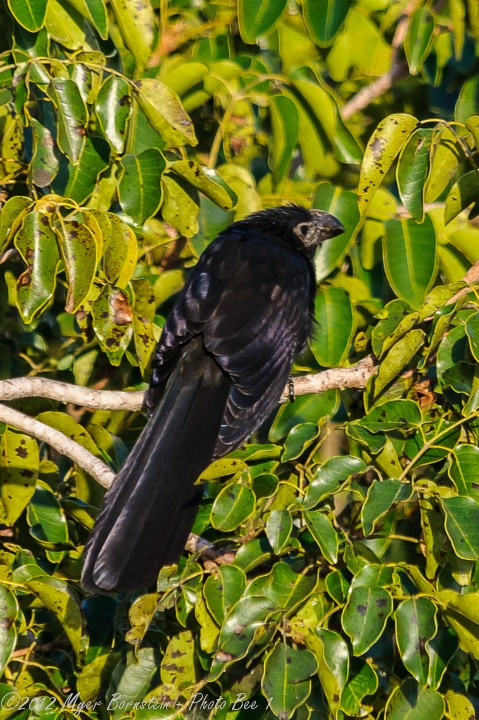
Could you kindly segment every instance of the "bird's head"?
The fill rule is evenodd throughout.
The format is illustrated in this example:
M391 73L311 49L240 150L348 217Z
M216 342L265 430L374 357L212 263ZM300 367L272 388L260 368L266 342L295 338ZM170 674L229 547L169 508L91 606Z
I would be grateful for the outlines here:
M313 255L317 247L323 242L344 232L344 227L336 217L324 211L316 209L308 209L300 205L292 204L264 210L253 214L239 222L257 228L293 243L309 256Z

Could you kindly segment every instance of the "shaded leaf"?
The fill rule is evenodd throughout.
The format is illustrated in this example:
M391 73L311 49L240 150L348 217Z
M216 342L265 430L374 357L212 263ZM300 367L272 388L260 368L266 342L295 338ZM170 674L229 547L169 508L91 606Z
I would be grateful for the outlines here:
M15 236L15 244L27 265L27 269L19 276L17 284L17 302L24 322L29 323L39 314L51 298L55 289L57 268L60 257L55 233L51 226L47 215L36 210L25 215L20 229Z
M87 109L77 86L72 80L63 78L53 78L50 86L46 90L54 105L57 119L57 140L59 147L72 163L76 164L79 160L86 140L85 129L87 121Z
M431 44L435 26L434 16L428 8L424 7L419 7L411 15L409 21L404 46L405 51L410 73L413 75L417 74L429 52Z
M269 31L279 18L287 4L287 0L252 0L239 0L238 5L238 20L240 32L244 41L248 43L254 43L259 36L263 35Z
M33 183L39 187L45 187L51 184L58 171L59 163L55 155L53 138L50 131L35 119L33 117L30 122L33 132L33 154L30 166L31 178Z
M166 165L165 159L158 149L152 148L137 156L129 155L124 156L120 161L122 169L118 188L119 200L122 208L133 220L137 225L141 225L149 218L155 214L162 200L161 189L161 177Z
M275 715L283 717L291 717L292 713L307 699L311 690L311 684L309 679L317 670L317 662L315 656L308 650L295 649L279 641L270 653L266 656L262 681L263 692L267 698L271 698L270 706Z
M97 250L95 237L87 225L75 220L58 223L57 232L68 281L68 291L65 308L70 313L75 313L87 297L90 291L95 276L97 257Z
M101 128L106 139L117 153L122 153L124 147L127 122L130 116L131 110L131 96L130 85L123 78L112 75L109 75L102 84L97 96L95 106L95 111Z
M316 43L321 47L327 47L331 42L340 28L346 17L352 4L352 0L327 0L318 5L312 0L305 0L303 5L304 19L309 32Z
M342 626L351 639L355 656L361 655L373 645L383 632L386 622L393 609L392 599L390 595L384 588L359 586L352 589L342 614Z

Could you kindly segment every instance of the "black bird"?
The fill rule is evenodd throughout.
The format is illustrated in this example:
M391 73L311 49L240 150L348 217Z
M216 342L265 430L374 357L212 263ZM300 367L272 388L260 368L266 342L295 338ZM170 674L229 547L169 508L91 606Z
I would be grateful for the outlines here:
M318 244L345 231L338 220L326 212L290 205L255 213L225 229L204 251L167 319L153 358L153 372L146 402L151 417L111 488L106 494L91 537L87 543L82 578L83 589L92 592L131 591L151 586L161 566L178 561L190 533L203 490L195 481L212 460L222 456L241 445L274 409L286 384L294 357L304 349L312 328L313 307L316 288L312 259Z

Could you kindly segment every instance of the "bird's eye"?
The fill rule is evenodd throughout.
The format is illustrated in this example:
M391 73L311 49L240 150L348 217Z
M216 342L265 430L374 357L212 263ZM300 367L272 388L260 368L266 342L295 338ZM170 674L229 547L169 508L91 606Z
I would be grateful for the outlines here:
M308 232L309 228L309 225L307 224L303 224L299 226L299 231L300 231L302 235L306 236Z

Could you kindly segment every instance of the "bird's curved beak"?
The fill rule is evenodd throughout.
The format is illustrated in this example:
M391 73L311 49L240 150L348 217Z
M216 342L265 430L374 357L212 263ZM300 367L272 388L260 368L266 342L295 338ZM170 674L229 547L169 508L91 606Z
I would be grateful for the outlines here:
M332 238L344 233L345 229L341 222L334 216L326 212L318 210L314 210L314 217L321 234L321 240L324 240Z

